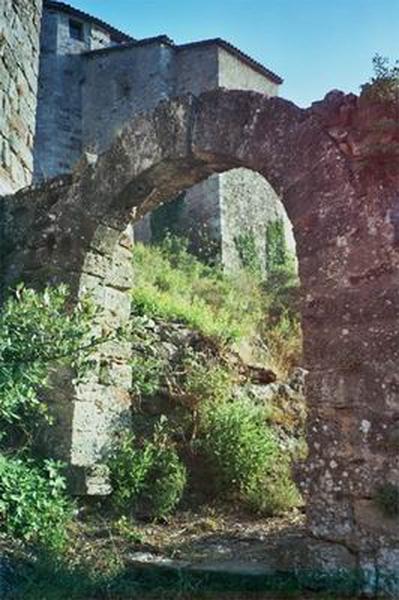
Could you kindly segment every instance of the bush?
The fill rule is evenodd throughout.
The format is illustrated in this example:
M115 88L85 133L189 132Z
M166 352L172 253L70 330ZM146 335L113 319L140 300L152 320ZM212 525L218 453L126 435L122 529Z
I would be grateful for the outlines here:
M292 478L291 462L280 450L276 452L273 463L265 475L260 487L252 489L248 495L247 501L252 510L265 516L271 516L286 512L302 504L302 498Z
M185 373L185 377L182 383L182 391L186 394L195 398L196 403L210 401L221 401L225 400L231 396L233 375L231 371L222 365L208 361L201 362L192 350L192 353L187 353L183 361L182 367Z
M39 543L54 549L60 549L66 541L66 525L72 516L72 505L65 495L65 480L61 473L63 468L60 463L48 460L44 462L43 466L38 466L34 461L7 457L0 454L0 523L3 530L12 535L31 542Z
M254 510L269 515L291 508L298 503L299 496L291 477L289 462L283 458L275 437L270 427L266 426L262 408L254 405L246 398L235 401L208 404L203 414L203 435L199 442L200 450L210 465L218 495L225 498L235 498L242 501Z
M275 269L269 273L263 285L264 311L264 319L262 327L262 335L270 352L271 365L281 378L287 377L294 367L299 365L302 352L302 336L299 313L299 282L292 257L286 264Z
M399 100L399 61L396 61L391 67L389 58L376 54L372 60L374 74L369 81L361 86L361 96L373 101L391 104L398 104Z
M107 338L90 338L92 323L97 311L89 299L84 299L72 308L68 303L68 291L66 287L48 288L40 292L18 286L14 294L10 294L3 305L0 320L0 438L2 447L7 454L0 454L0 528L9 533L26 541L39 543L54 549L62 546L66 537L66 524L71 516L72 506L64 492L65 482L59 463L49 460L32 460L35 431L43 424L43 419L49 421L45 403L41 400L40 391L48 385L50 371L60 366L71 367L77 377L82 376L91 365L91 354L94 346Z
M38 390L47 384L50 366L58 364L68 365L81 371L88 367L88 357L92 341L88 337L95 309L89 300L83 300L73 310L67 311L68 292L65 287L49 288L40 293L20 286L15 293L7 299L0 315L0 426L2 431L19 428L27 435L41 421L39 417L45 415L47 406L39 400Z
M179 458L174 445L167 431L167 419L161 419L157 426L151 438L142 440L140 444L133 433L126 434L114 450L109 462L111 474L111 480L114 490L112 499L116 508L123 513L136 513L156 517L162 517L171 512L181 499L186 483L186 470Z

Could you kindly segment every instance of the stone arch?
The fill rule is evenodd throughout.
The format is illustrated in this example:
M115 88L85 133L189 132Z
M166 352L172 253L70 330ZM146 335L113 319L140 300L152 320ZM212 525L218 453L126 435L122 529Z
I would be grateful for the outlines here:
M351 549L373 551L383 542L388 546L397 535L381 518L372 500L376 487L387 480L399 483L399 468L388 440L398 434L392 423L399 422L399 384L392 370L398 363L397 345L399 328L390 326L397 321L397 279L398 255L395 243L395 205L397 198L395 174L382 181L378 176L365 175L359 139L351 139L353 122L361 123L356 99L338 94L306 111L287 101L254 93L217 90L194 98L190 96L161 103L152 113L137 116L126 128L111 148L99 157L86 155L72 176L55 180L38 189L21 192L7 200L4 222L10 240L4 262L4 283L21 278L35 282L67 281L76 297L84 289L91 289L105 309L106 326L114 327L129 318L128 289L132 282L126 226L162 202L213 173L243 166L263 174L281 197L294 228L302 287L305 362L310 371L307 394L309 408L308 439L310 452L303 477L307 498L308 525L314 535L350 545ZM60 424L53 432L66 442L58 447L82 476L87 490L104 491L97 466L110 425L122 418L128 404L126 354L111 348L101 359L108 373L96 372L93 380L78 389L53 390ZM85 448L91 439L95 447Z

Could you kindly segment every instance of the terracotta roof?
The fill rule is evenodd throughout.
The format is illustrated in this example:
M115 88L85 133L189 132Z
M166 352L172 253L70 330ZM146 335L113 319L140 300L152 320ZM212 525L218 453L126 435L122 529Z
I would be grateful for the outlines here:
M44 8L51 9L67 13L76 18L91 22L100 28L110 33L112 40L119 43L130 43L136 40L134 38L122 32L103 21L69 5L63 2L59 2L54 0L44 0Z

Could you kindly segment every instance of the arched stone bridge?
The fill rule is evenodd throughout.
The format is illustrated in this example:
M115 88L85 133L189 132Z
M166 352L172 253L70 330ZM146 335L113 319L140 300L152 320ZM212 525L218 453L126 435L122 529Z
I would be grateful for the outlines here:
M129 124L109 151L99 157L86 155L72 175L52 180L42 187L28 189L6 199L4 213L3 286L22 279L32 284L67 282L76 298L83 290L91 290L106 314L102 326L110 329L129 320L129 290L134 279L130 263L128 224L181 191L214 173L243 166L261 173L275 187L294 226L303 294L302 316L306 367L310 370L307 389L309 455L302 482L306 491L309 531L315 536L344 544L352 553L360 552L366 566L399 564L399 522L383 516L374 500L376 488L389 482L399 487L399 252L399 179L397 165L389 153L397 135L374 127L381 118L381 107L368 106L356 97L334 92L307 111L279 98L270 99L255 93L217 90L196 98L186 97L161 103L154 112L138 116ZM67 375L50 396L57 418L52 443L55 452L74 467L88 493L101 491L100 457L112 431L129 408L129 347L109 344L102 350L98 369L89 382L75 387Z

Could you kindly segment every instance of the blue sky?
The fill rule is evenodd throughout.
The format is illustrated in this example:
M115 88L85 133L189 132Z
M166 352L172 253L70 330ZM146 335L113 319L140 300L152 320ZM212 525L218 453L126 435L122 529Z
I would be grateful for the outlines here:
M286 79L280 94L302 106L307 106L314 100L320 99L332 88L358 92L360 84L368 79L371 73L371 59L376 52L394 59L399 58L399 0L69 0L70 4L104 20L137 38L148 37L163 33L180 43L215 37L223 37Z

